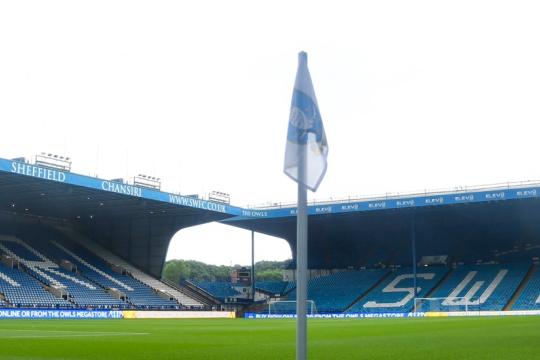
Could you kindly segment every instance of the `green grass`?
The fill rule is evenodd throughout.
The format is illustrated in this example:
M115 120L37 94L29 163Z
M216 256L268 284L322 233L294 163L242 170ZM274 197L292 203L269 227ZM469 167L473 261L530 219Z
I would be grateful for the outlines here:
M96 359L100 360L175 359L294 359L295 329L295 320L263 320L226 319L222 320L0 320L0 359ZM371 319L309 319L309 359L451 359L456 360L479 359L540 359L540 317L488 318Z

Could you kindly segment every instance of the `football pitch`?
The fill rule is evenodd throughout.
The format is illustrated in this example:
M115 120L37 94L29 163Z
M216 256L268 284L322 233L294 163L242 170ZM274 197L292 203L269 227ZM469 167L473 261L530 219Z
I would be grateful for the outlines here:
M0 359L90 359L107 360L130 359L295 359L295 321L290 319L270 320L225 319L221 320L0 320ZM491 359L540 359L540 317L494 317L490 318L433 318L381 319L309 319L309 359L316 359Z

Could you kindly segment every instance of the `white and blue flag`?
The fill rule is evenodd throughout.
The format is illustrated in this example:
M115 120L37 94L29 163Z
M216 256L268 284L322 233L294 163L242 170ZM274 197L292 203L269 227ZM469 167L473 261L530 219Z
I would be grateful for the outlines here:
M299 52L299 62L292 99L289 122L284 167L284 173L295 181L303 184L312 191L316 191L326 172L327 164L328 145L320 113L307 64L307 53ZM304 177L300 173L301 169L305 169Z

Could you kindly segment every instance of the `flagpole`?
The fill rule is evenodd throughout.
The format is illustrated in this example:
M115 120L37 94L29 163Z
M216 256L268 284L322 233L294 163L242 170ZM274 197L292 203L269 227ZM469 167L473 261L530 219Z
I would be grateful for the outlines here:
M297 237L296 256L297 274L296 278L297 282L297 296L296 309L297 317L296 360L307 360L307 318L306 314L307 300L307 256L308 248L307 244L308 240L307 205L307 188L305 184L306 166L306 152L305 147L299 147L300 151L300 159L298 169L300 181L298 181L297 227Z

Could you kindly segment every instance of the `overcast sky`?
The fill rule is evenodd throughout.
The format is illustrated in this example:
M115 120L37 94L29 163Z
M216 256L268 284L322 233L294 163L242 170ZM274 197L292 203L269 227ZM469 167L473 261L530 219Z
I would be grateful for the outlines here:
M309 53L309 65L329 143L329 165L327 174L314 198L322 198L410 191L523 180L540 179L540 167L538 162L540 106L540 3L536 1L252 1L0 1L0 157L31 156L44 150L73 157L73 171L105 178L128 177L141 173L162 177L164 191L205 194L214 189L230 193L233 205L296 200L296 185L282 173L285 138L298 52L303 49ZM168 258L194 259L217 264L249 263L250 233L223 225L213 224L180 231L172 241ZM286 242L257 235L257 260L291 257Z

